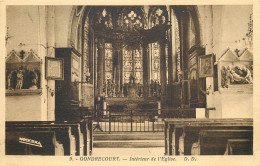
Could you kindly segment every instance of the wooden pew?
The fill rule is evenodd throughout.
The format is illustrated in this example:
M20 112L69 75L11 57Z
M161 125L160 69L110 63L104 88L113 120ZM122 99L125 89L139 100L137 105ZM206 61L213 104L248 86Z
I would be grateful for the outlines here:
M198 140L199 142L199 132L202 130L253 130L253 120L251 119L197 119L193 118L191 119L185 118L187 119L165 119L165 155L191 155L191 148L196 142L198 146L199 145Z
M39 142L45 142L45 140L49 140L44 146L40 148L44 149L50 146L49 150L45 153L39 151L39 147L35 151L40 154L47 155L91 155L91 152L87 150L93 149L87 141L91 139L92 131L87 131L92 128L92 122L88 122L84 121L79 123L66 123L44 122L6 122L6 150L7 148L6 154L17 154L13 151L14 146L10 144L13 143L21 148L28 148L20 144L25 144L18 141L20 138L24 138L34 143L35 139L40 140ZM31 147L36 145L27 145L29 144L25 145ZM20 152L20 154L28 154L28 153ZM40 133L41 137L37 137ZM30 155L34 153L29 153Z
M216 155L220 155L224 154L226 150L227 142L230 139L245 139L252 140L253 138L253 131L251 130L231 130L228 129L224 130L201 130L199 133L199 146L200 144L199 150L199 154L204 155L211 155L209 154ZM247 148L250 149L250 146Z
M253 143L252 139L228 139L227 141L226 152L225 150L225 155L252 155L253 153Z
M53 131L29 131L31 132L25 131L7 131L6 134L6 138L5 145L6 155L55 155L55 146L56 142L55 137L55 132Z

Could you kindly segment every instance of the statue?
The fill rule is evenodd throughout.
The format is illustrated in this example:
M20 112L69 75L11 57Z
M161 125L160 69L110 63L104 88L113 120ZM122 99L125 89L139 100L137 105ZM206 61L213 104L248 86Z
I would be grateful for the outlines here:
M223 69L221 71L222 81L221 79L221 84L223 88L228 88L228 87L230 83L230 67L229 66L227 67L223 66Z
M251 71L247 68L244 66L244 68L243 66L241 70L243 70L241 71L245 73L245 77L244 77L247 83L249 84L253 83L252 74L251 76Z
M235 67L236 71L234 70L230 70L230 75L231 83L238 84L251 84L253 80L252 79L251 73L249 69L245 67L241 67L237 66Z
M9 73L8 78L8 90L14 89L12 87L12 77L13 71Z
M113 80L109 79L108 78L106 86L106 90L107 96L112 97L113 95L113 86L112 88L113 84L112 86L112 81Z
M129 84L132 85L135 83L135 79L132 73L131 73L129 77Z
M231 83L238 83L243 82L243 77L242 77L233 70L230 70L230 75Z
M161 86L159 82L160 81L155 80L151 80L151 85L150 83L151 91L151 95L154 97L159 97L161 94Z
M253 82L252 75L250 70L244 66L244 67L237 66L233 69L232 70L230 66L225 67L225 65L221 71L221 75L222 77L221 82L221 86L224 88L229 88L227 87L231 84L252 84Z
M105 93L105 97L117 97L116 90L115 91L116 85L113 80L109 79L108 80L107 78L106 83L104 83L104 87L103 92Z
M135 79L132 73L131 73L129 77L129 83L127 91L127 96L130 97L137 97L136 94L137 96L136 90Z
M31 80L32 86L28 89L39 89L37 88L38 80L38 75L36 71L34 69L31 73Z
M16 89L22 89L23 81L23 72L20 68L20 70L18 70L17 75L17 80Z

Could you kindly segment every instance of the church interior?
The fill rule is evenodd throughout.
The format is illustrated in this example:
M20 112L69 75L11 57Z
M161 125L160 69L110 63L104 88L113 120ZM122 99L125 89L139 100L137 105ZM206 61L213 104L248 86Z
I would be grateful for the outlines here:
M6 6L6 32L5 85L6 155L37 155L76 156L105 155L111 153L130 153L132 149L151 149L145 152L147 156L152 151L159 155L253 155L253 149L253 5L197 5L135 6L75 6L71 5L63 6L17 6Z

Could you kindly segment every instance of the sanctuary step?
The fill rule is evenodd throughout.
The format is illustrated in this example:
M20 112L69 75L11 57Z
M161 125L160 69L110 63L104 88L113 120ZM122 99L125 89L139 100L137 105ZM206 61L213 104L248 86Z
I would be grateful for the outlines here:
M164 133L162 132L151 133L145 132L136 132L132 133L124 132L116 132L108 134L100 132L95 132L93 136L93 144L94 150L93 155L95 152L95 148L156 148L160 147L163 148L164 146Z

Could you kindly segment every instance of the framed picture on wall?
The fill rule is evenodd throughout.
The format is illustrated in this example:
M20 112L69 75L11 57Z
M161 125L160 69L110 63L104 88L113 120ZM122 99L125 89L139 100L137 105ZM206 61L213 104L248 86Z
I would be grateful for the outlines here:
M206 55L200 56L198 57L199 65L199 77L202 78L209 77L213 77L214 75L214 68L213 70L214 63L213 58L213 54L208 54L210 55Z
M51 80L64 80L64 59L60 58L48 57L46 57L46 61L45 65L46 63L45 71L46 71L45 73L46 79Z

